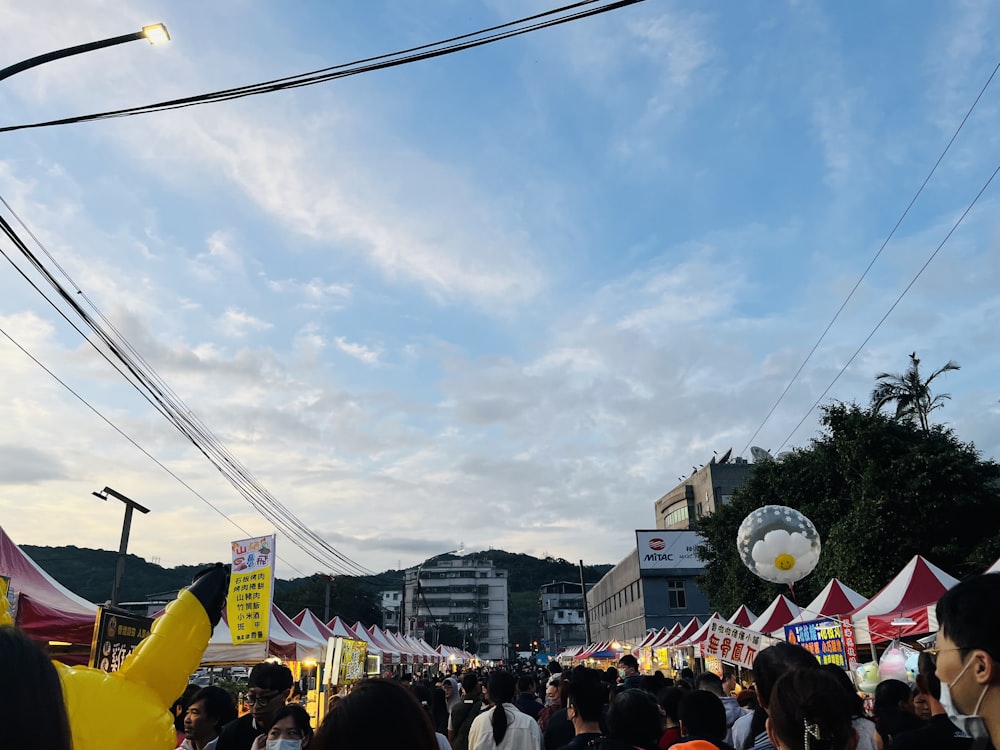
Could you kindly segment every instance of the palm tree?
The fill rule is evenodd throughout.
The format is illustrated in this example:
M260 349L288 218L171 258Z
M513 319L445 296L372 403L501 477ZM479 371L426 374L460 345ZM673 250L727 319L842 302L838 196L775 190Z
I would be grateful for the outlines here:
M960 370L959 364L950 360L923 381L919 370L920 360L913 351L910 356L911 364L903 374L881 373L876 376L877 384L871 395L873 410L878 411L888 404L895 403L896 411L895 416L899 419L917 420L925 431L929 430L929 416L930 412L943 406L943 401L952 398L946 392L932 397L930 385L935 378L946 372Z

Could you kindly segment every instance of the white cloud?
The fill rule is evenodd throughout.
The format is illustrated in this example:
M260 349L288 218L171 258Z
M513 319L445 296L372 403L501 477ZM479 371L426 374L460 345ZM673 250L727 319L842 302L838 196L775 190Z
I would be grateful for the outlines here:
M272 328L272 324L257 318L242 310L229 308L222 315L218 322L218 328L225 335L237 338L245 337L251 331L263 331Z
M336 347L342 352L366 364L373 365L379 363L380 355L380 350L371 348L359 343L349 341L343 337L339 336L334 339Z

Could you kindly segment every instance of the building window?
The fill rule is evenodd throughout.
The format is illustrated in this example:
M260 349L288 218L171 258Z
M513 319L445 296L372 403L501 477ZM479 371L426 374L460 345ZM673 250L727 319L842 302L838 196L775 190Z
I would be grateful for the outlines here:
M669 604L671 610L682 610L687 609L686 592L685 581L681 580L668 580Z
M687 524L689 521L689 508L685 502L685 505L667 514L666 515L663 522L665 528L669 528L679 524Z

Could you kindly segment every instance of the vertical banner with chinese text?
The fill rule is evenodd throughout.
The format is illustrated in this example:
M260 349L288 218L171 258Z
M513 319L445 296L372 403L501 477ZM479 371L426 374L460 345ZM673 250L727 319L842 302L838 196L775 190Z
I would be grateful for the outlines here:
M268 630L272 597L273 564L275 553L275 535L232 541L232 567L227 605L227 618L233 644L256 643L266 643L268 639Z
M840 619L823 619L785 626L785 637L788 642L799 645L813 653L821 664L833 664L846 670L853 668L850 666L852 657L855 669L857 665L856 645L854 642L853 627L848 623L846 632Z

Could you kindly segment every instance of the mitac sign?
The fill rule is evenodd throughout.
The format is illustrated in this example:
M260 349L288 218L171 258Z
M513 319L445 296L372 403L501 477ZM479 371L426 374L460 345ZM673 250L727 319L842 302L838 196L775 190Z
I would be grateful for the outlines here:
M657 530L651 531L637 530L637 549L640 570L703 569L705 564L697 557L697 547L704 542L697 532Z

